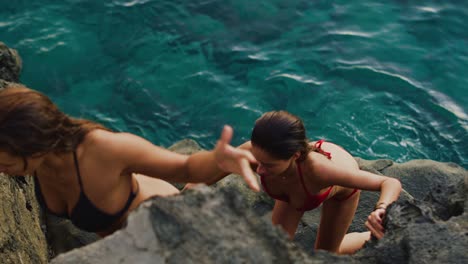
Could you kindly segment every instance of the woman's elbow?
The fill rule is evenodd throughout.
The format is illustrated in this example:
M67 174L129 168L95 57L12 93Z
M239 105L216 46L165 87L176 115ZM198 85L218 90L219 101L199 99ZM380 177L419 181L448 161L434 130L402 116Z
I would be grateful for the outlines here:
M402 186L400 180L395 178L388 177L384 182L382 185L382 187L387 186L393 190L399 194L397 195L399 195L402 189Z

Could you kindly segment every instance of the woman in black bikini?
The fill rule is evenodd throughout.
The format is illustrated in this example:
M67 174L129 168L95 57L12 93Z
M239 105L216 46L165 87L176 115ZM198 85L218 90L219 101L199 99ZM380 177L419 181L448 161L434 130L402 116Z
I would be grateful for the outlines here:
M232 135L232 129L226 126L223 130L221 138L213 151L204 151L188 156L175 153L156 146L140 137L126 133L115 133L96 123L86 120L71 118L60 111L45 95L25 87L8 87L0 91L0 171L12 175L34 175L37 187L45 204L50 212L70 218L75 225L85 230L98 233L103 236L113 232L121 227L129 212L145 200L153 196L167 196L179 193L175 187L167 182L208 182L213 180L208 176L218 174L221 169L243 175L247 183L255 190L260 189L249 163L255 160L249 151L234 148L229 145Z
M245 143L238 148L251 151L257 161L253 166L261 178L261 182L266 192L276 200L272 216L272 223L281 226L293 238L299 222L305 211L311 210L322 204L320 224L315 244L315 249L323 249L342 254L350 254L362 247L365 241L369 239L371 234L380 239L385 233L381 223L388 205L398 199L401 189L401 183L395 179L360 170L356 161L347 151L337 145L322 140L309 143L306 137L304 125L298 117L284 111L266 113L258 119L252 132L251 141ZM380 191L380 196L374 211L369 215L366 225L370 232L346 234L353 218L359 201L360 190Z

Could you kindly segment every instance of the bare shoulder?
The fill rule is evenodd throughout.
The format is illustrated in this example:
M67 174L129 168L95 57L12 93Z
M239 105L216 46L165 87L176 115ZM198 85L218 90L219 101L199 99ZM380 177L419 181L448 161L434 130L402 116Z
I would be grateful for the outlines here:
M161 178L165 176L169 177L184 170L188 156L179 154L153 144L153 143L139 136L129 133L117 133L104 130L92 130L86 137L83 144L87 154L95 159L93 163L100 162L110 167L116 168L124 172L133 172Z
M145 140L135 135L129 133L125 133L113 132L105 130L100 129L96 129L87 133L81 145L83 150L83 154L88 157L92 157L96 162L113 162L117 167L119 161L119 157L129 149L129 146L136 145L138 141L142 141Z
M147 144L151 144L150 142L136 135L130 133L120 132L113 132L105 130L100 129L96 129L89 132L85 137L83 144L87 146L87 148L92 149L97 149L101 151L110 151L112 152L118 150L122 151L126 147L133 145L137 145L143 142Z
M325 167L339 167L345 169L354 170L359 169L358 163L355 159L350 153L340 146L334 143L324 141L321 147L322 150L331 154L331 159L329 159L324 155L318 152L314 151L310 152L308 158L309 162L308 167L313 171L321 171ZM316 142L311 142L312 147Z
M252 148L252 146L251 141L248 141L238 146L238 148L247 150L251 150Z
M321 146L321 150L322 149L333 154L334 153L346 153L350 155L348 151L346 150L341 146L337 144L332 142L324 141ZM318 141L314 141L309 143L310 146L314 147L317 142Z
M137 138L138 136L129 133L121 132L114 132L101 129L95 129L87 133L85 137L84 142L93 144L100 143L107 143L127 138Z

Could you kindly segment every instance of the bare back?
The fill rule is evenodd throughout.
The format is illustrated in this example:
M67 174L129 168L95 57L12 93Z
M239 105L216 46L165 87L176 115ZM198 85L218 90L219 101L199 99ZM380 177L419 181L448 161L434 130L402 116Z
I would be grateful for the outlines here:
M330 142L324 141L321 147L324 151L331 153L331 161L335 163L340 166L351 169L359 169L358 163L357 162L351 154L341 147L340 146ZM316 142L311 142L310 145L314 146Z

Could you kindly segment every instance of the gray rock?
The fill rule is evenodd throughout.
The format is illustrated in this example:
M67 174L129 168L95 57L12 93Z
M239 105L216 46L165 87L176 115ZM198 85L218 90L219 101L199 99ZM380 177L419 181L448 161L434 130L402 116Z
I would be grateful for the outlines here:
M168 148L170 150L177 153L188 155L190 155L199 151L203 150L196 141L189 139L185 139L178 142L177 142Z
M0 42L0 79L7 81L14 82L18 82L20 74L22 67L22 61L17 51L8 47L2 42Z
M168 150L181 154L188 155L190 155L199 151L203 150L196 141L195 141L191 139L185 139L178 142L177 142L168 148ZM181 190L185 187L186 183L175 182L171 182L174 186L180 190Z
M45 213L46 223L47 229L46 234L47 242L51 251L53 257L57 255L71 250L77 248L90 244L102 238L95 233L91 233L80 229L73 225L69 219L62 218L49 213ZM43 205L44 211L46 211L44 206Z
M446 220L451 217L459 215L464 211L463 206L466 201L466 186L468 186L468 178L467 171L461 167L452 163L444 163L428 160L415 160L401 164L388 160L380 160L370 161L357 158L361 169L399 179L404 186L398 202L412 202L416 199L427 200L431 206L431 210L438 218ZM254 193L249 190L240 177L231 175L216 184L216 188L236 188L240 194L245 197L248 204L258 214L270 220L274 201L264 193ZM306 252L312 252L320 220L320 208L305 213L296 232L294 242ZM367 231L364 224L368 216L372 211L379 196L379 192L361 191L360 203L348 232L362 232Z
M1 75L0 77L0 89L6 88L7 86L12 87L24 87L21 84L12 82L8 82L4 80L1 79Z
M466 193L464 184L464 180L468 175L468 171L456 164L452 163L445 163L428 160L412 160L405 163L392 165L382 170L383 174L393 177L398 178L401 182L405 190L410 193L415 198L421 200L423 199L430 202L434 208L436 214L441 218L445 220L452 216L460 215L464 210L464 203L466 199Z
M0 255L1 263L47 263L49 255L46 240L42 228L44 224L40 208L35 197L33 181L31 177L15 176L10 176L0 173L0 212L0 221L1 225L0 232Z
M250 191L238 175L230 175L210 188L200 187L169 198L158 198L146 202L130 215L127 227L106 238L88 246L57 256L52 263L227 263L405 263L467 263L468 229L467 215L465 211L450 210L440 213L440 207L466 202L467 171L458 166L431 161L414 161L401 164L385 161L368 161L360 160L361 168L401 179L405 189L410 190L426 189L426 195L420 199L420 195L405 195L389 207L387 216L385 220L386 234L382 240L371 240L353 256L338 256L329 252L312 250L319 219L319 210L309 211L303 218L294 242L289 241L283 231L271 225L271 209L274 201L264 194ZM364 231L363 222L373 207L377 198L377 192L372 197L363 192L360 207L350 230ZM462 187L446 194L445 199L433 198L440 186L455 186L458 184ZM421 180L421 175L426 175L432 171L442 182ZM417 180L411 181L412 174Z
M135 211L129 218L127 227L106 238L86 247L63 254L54 259L51 263L193 263L312 263L308 256L287 239L283 232L251 211L242 197L232 189L211 189L203 185L182 195L165 198L157 198L146 202ZM324 263L331 260L337 263L349 263L353 261L348 257L331 256L327 253L318 252L316 256L317 263Z
M427 160L414 160L409 162L386 167L381 170L384 174L399 178L404 188L413 195L416 199L400 200L389 207L384 223L387 231L385 237L379 241L370 241L365 248L358 252L354 257L359 260L377 263L468 263L468 254L466 250L468 246L468 215L466 210L466 200L468 172L463 168L453 163L443 163Z
M49 251L42 227L45 229L45 221L40 206L35 197L34 184L31 177L11 176L0 173L0 212L0 221L1 225L0 232L0 255L1 263L47 263L49 256ZM21 68L21 59L16 51L7 47L4 43L0 42L0 90L9 85L19 85L12 82L18 81Z
M424 202L410 202L406 201L392 204L389 208L385 222L387 231L383 239L379 241L375 240L367 243L366 247L357 253L354 258L359 260L374 263L468 263L468 255L466 250L468 247L468 216L466 212L460 216L451 218L449 221L440 220L434 216L431 204Z

